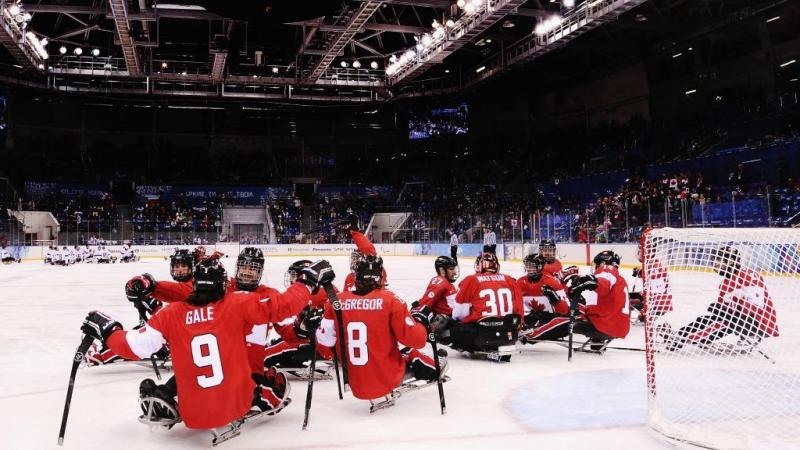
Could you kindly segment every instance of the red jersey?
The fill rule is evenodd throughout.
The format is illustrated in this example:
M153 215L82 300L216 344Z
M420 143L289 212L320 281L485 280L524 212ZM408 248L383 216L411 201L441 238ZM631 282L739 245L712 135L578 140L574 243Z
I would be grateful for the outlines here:
M296 316L291 316L278 323L274 324L275 330L285 342L294 343L301 343L308 342L310 340L297 337L294 327L294 323ZM310 303L314 308L323 308L328 301L328 299L324 289L320 288L317 293L311 296ZM339 292L334 286L334 291Z
M430 308L433 313L440 314L444 314L448 316L452 316L452 308L455 303L457 289L452 283L443 276L437 276L432 278L425 292L418 302L420 306L426 306Z
M658 259L652 258L647 261L647 265L641 273L643 280L643 286L646 302L645 307L653 311L658 314L663 314L673 310L672 297L668 272ZM647 278L644 280L645 274Z
M608 267L599 270L594 274L599 285L595 291L588 291L583 294L586 301L586 315L597 330L607 335L617 338L625 338L630 330L630 306L626 281L618 272L618 268Z
M524 309L526 315L533 311L553 313L561 315L569 315L569 301L562 283L552 276L544 272L537 282L531 282L527 276L520 277L517 281L523 299ZM554 307L548 298L542 291L543 286L549 286L561 299Z
M524 311L521 292L517 283L513 277L504 274L482 273L476 273L468 276L461 281L453 309L453 318L465 323L475 322L485 317L503 317L509 314L515 314L522 318Z
M251 406L255 385L252 380L245 339L254 324L269 323L295 314L307 304L310 294L307 287L297 282L282 294L271 288L268 295L240 292L226 294L222 300L200 307L184 302L172 303L153 316L144 327L134 331L115 331L105 343L116 353L126 359L142 359L159 350L165 342L169 342L179 398L178 406L180 414L187 427L204 429L222 426L244 415Z
M347 358L349 379L353 394L356 398L368 400L378 398L388 394L402 382L404 376L406 364L398 348L398 344L419 349L425 346L427 333L424 327L412 319L404 302L391 291L380 289L376 289L364 295L359 295L352 292L344 292L338 296L342 306L343 329L346 335ZM323 345L333 347L338 351L338 320L331 304L327 302L321 325L317 332L318 342Z
M554 258L553 262L547 262L543 268L542 273L551 275L556 278L561 278L562 267L562 263L556 258Z
M773 303L760 274L748 269L738 269L729 277L724 277L719 287L719 292L717 302L739 310L744 314L748 315L756 320L761 331L768 336L778 336L779 332Z
M193 290L193 280L177 282L175 281L158 281L151 296L156 299L165 303L182 302L186 300L186 299Z

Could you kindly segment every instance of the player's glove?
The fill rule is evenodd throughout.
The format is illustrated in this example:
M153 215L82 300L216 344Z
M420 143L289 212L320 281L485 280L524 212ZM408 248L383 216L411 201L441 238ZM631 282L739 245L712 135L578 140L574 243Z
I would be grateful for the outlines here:
M632 270L632 275L634 278L638 278L641 277L642 271L643 270L639 267L637 267Z
M135 276L128 281L125 286L125 293L127 298L133 302L141 300L144 297L148 296L154 292L157 283L153 276L147 273L137 276Z
M114 331L123 329L121 324L103 313L98 311L91 311L86 317L80 329L86 334L104 342Z
M540 289L544 295L548 300L552 306L557 305L561 300L558 294L549 286L545 285Z
M319 326L323 317L323 309L319 308L315 308L308 304L298 315L295 320L293 326L295 333L298 338L305 339L309 338L310 334L314 332Z
M334 272L330 264L327 260L319 260L302 270L300 275L297 280L302 283L307 285L311 290L312 294L315 294L321 286L329 284L334 280L335 276Z
M593 275L584 275L582 276L573 276L568 279L568 287L571 293L578 294L585 291L589 290L594 291L598 286L597 278Z
M427 329L429 329L431 321L433 320L433 313L429 307L425 306L421 306L411 310L411 315L414 320L421 324Z
M569 266L561 270L561 279L565 279L571 276L578 275L579 271L578 267L573 265L574 266Z

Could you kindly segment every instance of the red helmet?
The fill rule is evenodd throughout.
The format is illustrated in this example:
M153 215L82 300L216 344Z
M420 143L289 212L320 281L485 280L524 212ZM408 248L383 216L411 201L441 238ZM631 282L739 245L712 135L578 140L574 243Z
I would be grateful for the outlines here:
M477 257L475 264L475 272L478 273L499 273L500 265L496 255L488 252L485 252Z

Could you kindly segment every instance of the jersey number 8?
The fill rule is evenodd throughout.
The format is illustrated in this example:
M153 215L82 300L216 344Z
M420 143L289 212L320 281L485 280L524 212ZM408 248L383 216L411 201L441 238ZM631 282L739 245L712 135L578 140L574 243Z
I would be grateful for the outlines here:
M368 363L369 356L367 346L367 327L365 323L361 322L351 322L347 324L347 334L348 354L350 363L355 366L362 366Z

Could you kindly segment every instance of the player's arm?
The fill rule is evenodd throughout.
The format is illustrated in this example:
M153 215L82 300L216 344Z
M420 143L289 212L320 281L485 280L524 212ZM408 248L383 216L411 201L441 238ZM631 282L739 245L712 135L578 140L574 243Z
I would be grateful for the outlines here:
M525 314L523 303L522 291L520 287L516 281L513 277L508 276L507 279L512 288L512 310L514 314L518 315L521 320Z
M154 316L146 325L134 331L123 331L121 324L108 316L98 311L92 311L87 316L81 328L83 332L103 342L116 354L125 359L132 360L137 360L146 358L160 350L167 341L158 328L162 327L159 315Z
M402 345L414 348L421 348L425 345L427 337L427 329L412 318L403 302L395 297L391 297L386 300L390 300L390 326L394 335Z
M471 314L472 305L470 296L473 290L471 287L473 278L467 277L459 285L459 290L456 295L455 302L453 306L453 319L460 321L467 317Z
M543 295L544 294L552 306L555 313L561 315L569 315L569 302L564 285L556 279L550 279L546 283L542 288Z
M377 255L377 252L374 246L364 234L360 232L355 230L350 230L351 237L359 252L365 255Z
M154 289L151 296L165 303L181 302L185 301L193 289L192 284L172 281L160 281L154 284Z

